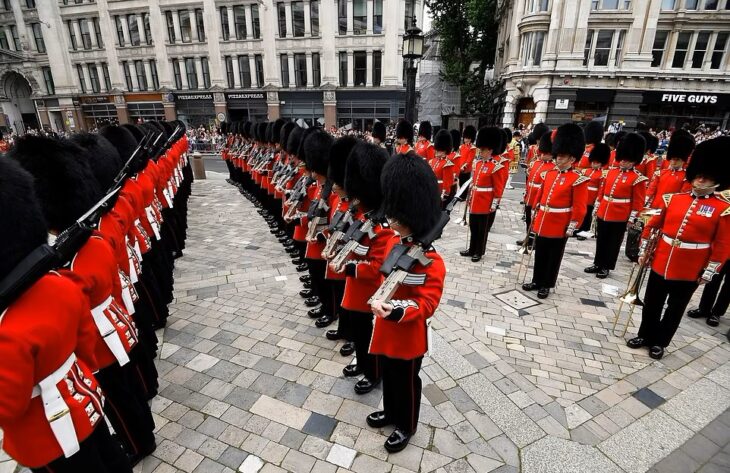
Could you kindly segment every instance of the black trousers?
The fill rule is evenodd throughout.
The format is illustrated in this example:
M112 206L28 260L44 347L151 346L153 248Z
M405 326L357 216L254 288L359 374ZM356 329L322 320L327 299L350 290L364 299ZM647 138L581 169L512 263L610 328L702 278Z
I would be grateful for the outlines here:
M649 345L667 347L671 341L679 326L681 319L692 296L698 285L695 281L686 281L668 280L651 270L648 280L642 313L642 321L639 329L638 336L647 340ZM666 301L667 307L663 309Z
M305 258L308 265L308 269L311 279L311 287L315 294L320 300L326 310L330 306L328 302L331 302L331 297L327 297L327 286L325 282L326 261L324 260ZM323 299L329 299L326 303ZM332 312L326 312L330 314Z
M355 344L355 350L357 361L357 365L361 367L365 376L372 382L379 380L381 376L380 361L380 357L369 353L369 348L372 336L373 326L373 314L356 311L350 311L353 340Z
M31 469L36 473L78 473L83 472L106 473L132 473L132 468L127 457L119 443L113 439L103 418L98 423L92 434L80 443L80 450L69 458L61 457L43 467Z
M230 160L224 160L225 163L229 172L229 179L233 181L235 181L235 169L233 165Z
M526 229L527 234L529 237L530 228L532 220L532 210L533 210L531 206L525 205L524 208L525 219Z
M477 255L482 256L485 254L488 235L490 228L493 223L496 212L492 212L488 214L475 214L473 213L469 215L470 239L470 243L469 250L472 255Z
M351 342L352 338L351 317L348 311L340 306L344 295L345 280L326 280L329 284L331 294L333 311L338 320L338 326L337 331L341 337Z
M626 222L608 222L598 218L597 223L596 250L594 260L594 264L600 268L610 270L615 269L620 249L626 230Z
M580 232L586 232L590 230L592 222L593 216L593 212L594 206L592 205L587 206L587 211L583 221L577 231Z
M460 173L458 177L458 184L460 188L471 176L471 174L469 173Z
M150 355L151 351L144 346L145 342L140 336L137 343L128 354L131 362L123 367L127 372L130 381L136 385L145 395L147 400L151 400L158 392L159 385L158 378L158 372L154 362L154 357Z
M538 285L539 288L554 288L556 283L565 248L567 242L567 238L550 238L537 236L535 240L534 253L534 265L532 282Z
M422 384L419 374L423 358L422 356L411 360L403 360L381 356L383 371L383 402L385 414L397 427L408 433L414 433L417 428L420 411Z
M711 282L706 284L701 297L699 308L703 314L721 316L725 314L730 304L730 261L725 263L719 275L716 275Z

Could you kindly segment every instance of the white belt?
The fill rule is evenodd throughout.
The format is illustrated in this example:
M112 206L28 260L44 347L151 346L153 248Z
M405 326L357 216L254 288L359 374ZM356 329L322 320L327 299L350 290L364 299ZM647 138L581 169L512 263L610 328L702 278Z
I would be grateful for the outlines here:
M54 436L62 449L65 457L68 458L80 450L78 439L69 408L56 385L65 378L76 362L76 357L73 352L60 367L33 387L31 398L41 397L45 414Z
M147 219L154 233L156 239L159 240L161 239L159 224L156 220L154 210L151 205L145 208Z
M488 192L492 192L494 190L493 187L481 187L477 186L473 189L476 191Z
M129 362L129 358L118 334L114 326L104 314L110 307L112 303L112 296L110 295L106 300L96 307L91 310L92 316L94 320L95 324L105 343L109 349L114 355L120 366L123 366Z
M541 188L542 186L542 184L538 184L530 182L528 185L530 187L537 188Z
M568 213L572 211L572 207L564 208L556 208L548 206L542 206L541 204L540 209L541 210L548 213Z
M587 190L592 191L598 191L598 188L596 187L587 187Z
M627 198L616 198L609 196L603 196L603 199L609 202L614 203L631 203L633 199Z
M134 302L134 298L132 293L133 289L132 284L124 273L120 270L118 270L119 277L122 290L122 301L126 309L128 314L133 315L135 312Z
M667 243L674 247L682 249L706 249L710 248L710 243L687 243L675 238L671 238L666 235L662 235L662 239Z
M437 180L438 185L439 184L443 184L443 180Z

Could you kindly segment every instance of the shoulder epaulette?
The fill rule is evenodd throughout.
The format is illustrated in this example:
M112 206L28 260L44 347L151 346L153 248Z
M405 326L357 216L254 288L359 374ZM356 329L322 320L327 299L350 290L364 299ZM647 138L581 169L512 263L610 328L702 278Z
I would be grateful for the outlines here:
M720 215L723 217L728 216L730 215L730 206L728 206Z
M649 179L646 176L642 175L641 176L640 172L633 184L634 185L645 181Z
M446 164L445 162L444 167L446 167L453 166L454 164L451 160L447 159L446 160Z
M609 172L609 169L606 169L602 170L602 178L606 178Z
M503 168L504 167L499 161L495 166L493 170L493 172L495 172Z
M544 171L540 173L540 175L541 179L545 179L546 176L549 171Z
M730 189L726 189L717 193L718 198L728 203L730 203Z
M676 195L673 193L667 193L662 195L662 198L666 207L668 207L673 196L674 195Z
M654 173L655 176L660 176L663 170L661 169L657 169Z
M579 185L590 180L591 179L583 175L580 175L572 185L575 186Z

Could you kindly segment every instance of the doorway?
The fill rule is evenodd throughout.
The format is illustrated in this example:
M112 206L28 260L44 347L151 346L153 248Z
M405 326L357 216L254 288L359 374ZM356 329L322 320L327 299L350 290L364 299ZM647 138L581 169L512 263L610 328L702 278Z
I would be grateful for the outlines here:
M514 128L517 129L521 124L525 127L532 124L534 120L535 116L535 105L534 101L532 97L527 97L519 100L517 106L516 121L515 119Z
M20 74L14 71L9 71L2 78L2 85L0 89L2 93L2 111L7 117L7 125L19 134L24 134L28 128L38 129L39 125L35 107L31 99L32 89L30 84L27 79Z

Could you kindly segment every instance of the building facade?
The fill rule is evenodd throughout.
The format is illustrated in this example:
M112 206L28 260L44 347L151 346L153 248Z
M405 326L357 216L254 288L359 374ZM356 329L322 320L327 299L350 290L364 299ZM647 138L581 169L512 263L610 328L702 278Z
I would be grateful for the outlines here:
M421 25L424 6L423 0L61 0L0 0L0 104L3 110L0 127L20 131L28 126L64 130L89 129L107 123L127 123L153 119L181 119L191 125L210 125L225 120L289 118L333 126L351 125L358 129L369 128L375 120L392 121L404 114L405 94L401 52L403 34L413 15Z
M640 121L658 129L703 124L727 128L730 115L730 65L728 50L730 46L730 0L515 0L505 10L500 27L498 48L495 60L495 76L503 82L504 92L500 104L504 126L542 122L552 126L569 121L580 122L598 119L631 129Z

